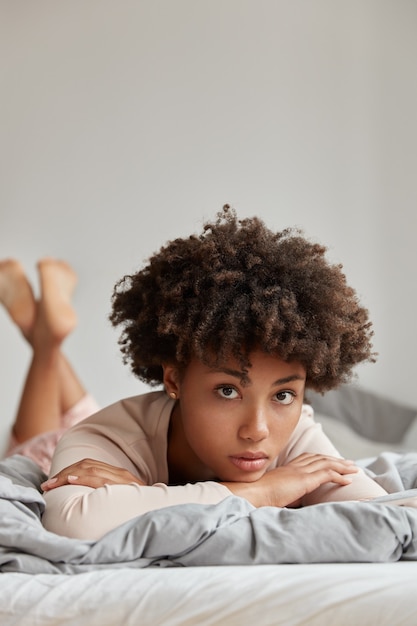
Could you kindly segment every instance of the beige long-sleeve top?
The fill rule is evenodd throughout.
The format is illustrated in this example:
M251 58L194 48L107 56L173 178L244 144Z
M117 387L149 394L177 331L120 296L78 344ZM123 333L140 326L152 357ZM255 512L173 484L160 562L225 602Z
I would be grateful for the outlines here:
M119 401L103 409L72 428L63 435L58 444L52 462L51 475L84 458L92 458L128 470L146 484L106 485L96 489L80 485L67 485L45 492L46 510L43 516L43 524L49 530L57 534L84 539L97 539L110 530L132 518L149 511L177 504L190 503L214 504L233 494L228 488L214 481L199 482L176 486L169 486L167 452L169 420L175 403L162 391L136 396ZM335 456L340 455L323 432L320 425L314 421L312 408L304 404L300 419L288 443L273 463L273 467L284 465L303 452L318 453ZM384 491L361 471L355 475L351 485L342 487L329 484L325 485L305 499L306 504L328 500L351 500L383 495Z

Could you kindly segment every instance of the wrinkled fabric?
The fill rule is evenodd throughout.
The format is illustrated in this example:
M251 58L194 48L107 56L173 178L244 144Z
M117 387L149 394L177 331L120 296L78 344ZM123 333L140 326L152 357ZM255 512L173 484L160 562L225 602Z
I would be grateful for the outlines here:
M392 505L388 503L350 501L326 503L295 509L267 507L256 508L242 498L232 496L215 505L190 504L178 505L146 513L116 528L97 541L85 541L59 536L44 529L41 520L45 505L39 486L46 476L31 459L17 455L4 460L0 465L0 572L48 573L78 573L102 568L176 566L228 565L339 562L385 562L403 560L417 560L417 509ZM398 468L406 469L409 489L400 493L417 496L417 454L384 458L384 473L388 475L390 463L398 478Z

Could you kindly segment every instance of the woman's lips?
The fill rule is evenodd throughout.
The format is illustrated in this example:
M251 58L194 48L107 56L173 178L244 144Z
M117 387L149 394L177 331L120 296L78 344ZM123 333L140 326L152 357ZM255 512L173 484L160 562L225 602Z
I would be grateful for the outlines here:
M268 459L266 455L262 454L257 454L245 453L241 455L230 456L230 461L239 469L246 472L257 472L264 469L268 463Z

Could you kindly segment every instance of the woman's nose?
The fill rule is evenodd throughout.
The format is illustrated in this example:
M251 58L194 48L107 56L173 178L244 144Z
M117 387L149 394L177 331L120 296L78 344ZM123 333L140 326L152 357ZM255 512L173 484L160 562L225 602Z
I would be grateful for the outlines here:
M267 414L262 408L258 407L247 412L242 421L239 428L239 436L243 439L256 442L261 441L268 437L269 433Z

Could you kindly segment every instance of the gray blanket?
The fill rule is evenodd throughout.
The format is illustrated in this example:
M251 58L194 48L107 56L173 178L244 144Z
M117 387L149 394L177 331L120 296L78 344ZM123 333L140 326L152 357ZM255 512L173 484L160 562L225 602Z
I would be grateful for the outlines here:
M297 509L282 509L271 507L254 508L244 499L232 496L217 505L177 505L139 516L110 532L98 541L83 541L62 537L44 530L41 520L45 504L39 486L45 477L35 463L27 458L17 455L0 462L0 572L48 573L77 573L102 568L165 566L230 565L333 562L382 562L402 560L417 560L417 509L392 505L387 502L350 502L328 503ZM385 453L378 458L363 464L367 471L391 493L417 495L417 453L400 455Z

